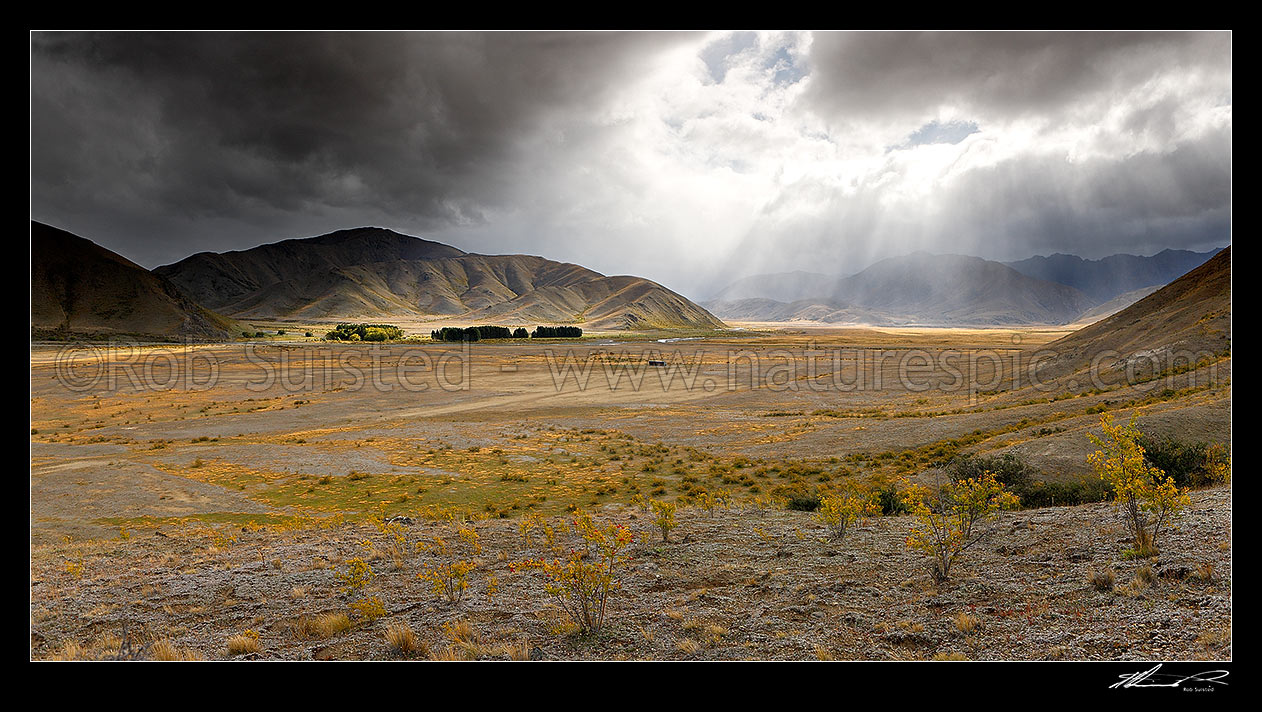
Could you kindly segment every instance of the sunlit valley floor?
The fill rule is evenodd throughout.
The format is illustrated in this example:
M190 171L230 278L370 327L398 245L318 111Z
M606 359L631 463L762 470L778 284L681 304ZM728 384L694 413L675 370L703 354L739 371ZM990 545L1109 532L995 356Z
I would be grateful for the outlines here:
M1037 391L983 365L973 378L985 388L910 390L898 374L899 353L971 349L1010 354L1057 338L1056 331L797 329L671 342L615 337L556 343L347 347L310 342L270 343L246 354L243 344L168 348L174 359L150 360L143 350L112 356L196 373L196 361L215 364L214 386L135 387L124 377L73 392L57 377L66 355L53 345L32 350L32 644L35 657L105 657L160 650L164 656L298 658L675 658L1012 659L1219 658L1230 654L1230 488L1195 489L1189 510L1165 536L1157 559L1128 558L1125 528L1109 503L1007 511L943 584L933 583L922 556L906 546L911 516L876 516L835 540L812 513L766 505L849 481L877 488L921 480L957 455L1015 453L1068 491L1089 479L1089 438L1104 412L1123 420L1136 413L1145 432L1192 441L1230 441L1230 355L1136 385ZM576 633L524 561L582 546L571 524L575 508L635 535L601 634ZM840 391L826 357L811 366L807 352L841 350L841 370L858 368L853 349L896 354L874 367L882 386ZM461 602L446 601L417 575L455 561L472 563ZM375 388L350 381L341 359L390 383L405 371L427 388ZM678 502L678 526L664 542L642 500ZM441 388L434 371L412 370L418 349L456 369ZM564 360L593 367L585 388L556 376ZM373 572L361 590L347 594L343 577L361 558ZM381 602L384 615L364 615L349 604L368 596ZM284 360L289 381L259 383ZM726 494L727 505L706 509L702 492ZM107 352L77 356L80 370ZM756 383L744 369L752 361L763 373ZM666 381L675 363L693 370ZM652 358L672 368L644 368Z

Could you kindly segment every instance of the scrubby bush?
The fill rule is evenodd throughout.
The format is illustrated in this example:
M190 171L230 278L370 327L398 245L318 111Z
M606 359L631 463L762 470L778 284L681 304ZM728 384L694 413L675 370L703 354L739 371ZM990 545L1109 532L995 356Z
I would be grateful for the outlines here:
M701 490L695 494L696 504L707 512L709 516L713 517L714 511L720 507L727 507L730 497L726 492L712 492L705 490Z
M1041 473L1015 454L1007 453L1001 455L987 456L956 456L944 468L948 476L955 481L978 478L984 473L989 472L999 484L1014 492L1028 487Z
M574 551L565 559L541 560L528 560L515 565L513 569L540 570L546 578L545 591L565 612L581 631L599 633L605 621L609 594L621 587L620 572L631 558L627 551L634 537L628 528L615 525L599 526L588 517L580 517L575 519L575 529L586 544L586 552Z
M799 484L779 486L773 489L771 493L783 500L785 509L793 511L815 512L820 506L820 496L818 491L812 487L808 487Z
M1088 456L1088 461L1097 475L1108 484L1114 495L1115 503L1130 531L1134 545L1133 554L1140 557L1154 556L1158 550L1158 540L1163 527L1180 514L1191 503L1186 490L1178 487L1170 476L1148 463L1144 449L1138 442L1141 435L1136 426L1137 416L1133 416L1126 425L1114 425L1111 414L1103 414L1100 422L1104 433L1102 438L1088 433L1091 440L1099 449Z
M1108 487L1103 481L1093 478L1086 478L1059 482L1051 482L1035 481L1024 487L1013 492L1020 497L1022 506L1027 507L1067 506L1104 501L1108 495Z
M364 620L370 622L374 621L385 616L387 612L381 599L376 596L368 596L350 604L351 610L358 614Z
M889 516L908 513L906 505L893 482L880 487L876 491L876 503L880 507L882 515Z
M748 501L748 509L758 517L765 517L772 509L783 509L785 506L785 499L771 494L758 494Z
M361 558L351 558L346 563L346 569L337 573L335 578L341 588L343 595L353 597L362 591L370 584L374 577L374 573L370 565Z
M975 479L985 472L991 472L996 481L1018 497L1023 507L1065 506L1103 501L1107 496L1108 489L1098 478L1054 482L1044 481L1040 470L1013 453L989 456L981 455L954 457L943 469L953 481Z
M982 523L993 517L1001 510L1015 508L1019 503L1019 499L998 482L990 472L983 472L979 477L949 482L933 488L919 484L905 483L903 500L907 508L917 519L907 540L908 548L922 552L930 558L930 570L935 581L941 583L948 580L952 565L969 549L991 532L981 528Z
M656 500L652 500L650 503L654 516L654 524L658 527L662 534L663 542L669 542L669 532L678 526L675 519L676 505L674 502L668 502Z
M1205 487L1222 481L1227 460L1226 449L1221 445L1202 442L1184 442L1171 437L1160 438L1148 435L1140 435L1136 442L1143 448L1145 461L1173 479L1176 486L1186 488Z
M452 604L459 603L468 587L468 574L474 569L474 563L467 561L442 562L434 567L426 567L418 574L418 578L429 583L435 595L445 599Z
M844 538L851 526L860 523L865 519L879 515L881 511L871 494L854 488L843 491L829 492L820 497L818 509L815 516L828 527L831 537L839 541Z

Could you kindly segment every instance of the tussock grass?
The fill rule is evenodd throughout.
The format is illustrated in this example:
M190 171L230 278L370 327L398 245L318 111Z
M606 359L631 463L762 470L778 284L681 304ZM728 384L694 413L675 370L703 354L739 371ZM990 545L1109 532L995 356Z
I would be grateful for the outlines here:
M203 659L201 655L192 649L180 648L170 640L165 638L153 642L149 647L148 652L151 659L159 661L194 661Z
M332 612L314 616L303 615L291 625L291 629L296 637L303 639L325 639L335 636L352 628L353 624L348 615L341 612Z
M1224 627L1207 630L1198 635L1197 640L1198 645L1207 648L1218 648L1230 644L1231 640L1232 629L1230 625Z
M409 625L405 622L401 621L389 624L385 633L386 640L390 647L392 652L399 656L410 657L419 655L428 656L430 652L426 644L418 639Z
M1100 570L1090 569L1087 575L1088 581L1095 590L1101 592L1110 592L1114 590L1115 584L1115 573L1111 570Z
M261 650L261 646L257 634L250 635L251 631L244 633L231 636L227 641L227 652L233 656L249 654L258 654Z
M689 655L695 654L701 650L701 644L691 638L686 637L678 641L676 648L683 653Z
M981 624L981 619L966 612L961 611L957 613L953 620L955 626L961 633L968 634L976 632Z
M480 633L468 620L462 619L444 624L443 629L446 636L451 642L446 652L456 654L456 659L475 660L486 656L493 650L484 644ZM440 659L453 659L444 657Z
M530 660L530 646L527 640L523 639L514 643L506 644L503 649L511 660L516 661L526 661Z

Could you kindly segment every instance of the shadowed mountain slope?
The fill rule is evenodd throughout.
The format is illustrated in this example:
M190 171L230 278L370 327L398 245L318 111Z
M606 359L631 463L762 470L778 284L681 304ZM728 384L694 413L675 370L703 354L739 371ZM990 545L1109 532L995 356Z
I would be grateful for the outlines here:
M1166 286L1109 317L1044 346L1058 355L1040 371L1053 377L1089 367L1092 361L1101 356L1100 367L1110 371L1122 371L1129 365L1138 369L1141 375L1179 365L1182 358L1197 359L1225 354L1231 348L1231 251L1229 246L1203 264Z
M33 338L103 337L115 335L166 339L181 338L214 340L233 337L236 325L231 321L202 307L171 282L86 239L60 229L33 221L31 229L31 317Z

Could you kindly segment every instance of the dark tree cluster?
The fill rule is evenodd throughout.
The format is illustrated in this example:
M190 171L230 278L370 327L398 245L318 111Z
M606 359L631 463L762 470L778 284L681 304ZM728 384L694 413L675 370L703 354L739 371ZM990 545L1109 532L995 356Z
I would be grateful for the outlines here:
M578 327L568 326L537 326L531 335L534 338L578 338L582 336L582 329Z
M563 338L576 338L582 335L581 328L564 326L558 327L538 326L532 334L523 327L512 329L507 327L482 325L467 327L445 327L431 331L431 339L438 341L458 342L463 341L477 341L489 339Z

